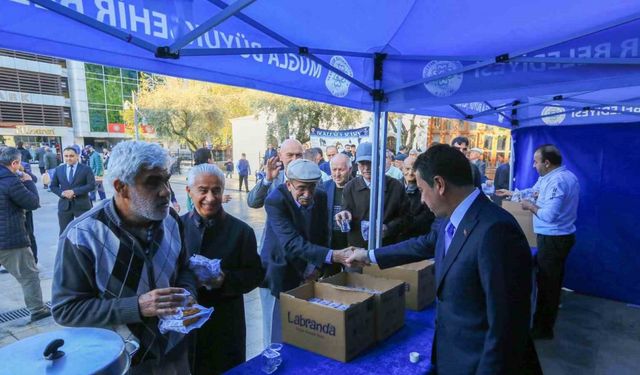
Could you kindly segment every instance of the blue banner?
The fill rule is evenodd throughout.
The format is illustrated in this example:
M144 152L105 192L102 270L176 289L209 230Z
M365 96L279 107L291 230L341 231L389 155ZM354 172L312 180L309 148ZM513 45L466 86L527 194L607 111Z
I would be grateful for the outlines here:
M640 195L638 191L640 176L637 172L640 164L640 123L562 127L533 127L516 130L513 134L515 145L515 187L520 189L532 186L539 177L533 167L533 153L538 146L549 143L556 145L563 155L563 164L578 177L580 185L580 200L576 225L576 243L567 260L564 286L579 292L628 302L640 305L640 233L634 225L638 222L637 213L640 209Z
M369 127L363 127L359 128L346 130L331 130L316 128L311 128L310 133L310 140L312 147L320 147L324 149L328 146L334 146L338 147L339 151L342 151L345 145L358 145L362 142L369 142Z

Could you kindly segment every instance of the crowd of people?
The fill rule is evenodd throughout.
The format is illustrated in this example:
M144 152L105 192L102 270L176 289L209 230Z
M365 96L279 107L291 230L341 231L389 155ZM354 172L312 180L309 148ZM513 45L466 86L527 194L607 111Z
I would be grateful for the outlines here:
M264 345L281 341L279 293L342 271L357 272L372 264L385 268L431 258L436 261L437 319L432 358L433 373L533 374L541 372L532 339L552 339L566 257L574 244L579 185L574 175L562 165L561 152L552 145L539 146L532 158L541 179L530 190L537 199L522 201L522 208L532 212L538 241L538 258L533 260L525 236L514 218L487 197L480 188L486 181L485 163L466 138L458 136L450 145L431 145L424 153L387 151L381 248L371 250L368 242L372 147L367 141L341 153L335 146L305 149L296 139L286 139L278 148L272 145L264 155L262 176L246 195L248 207L267 211L261 242L248 224L224 211L225 183L233 171L234 163L229 159L222 170L215 165L208 149L195 151L196 164L187 174L188 211L179 217L169 182L171 158L158 144L129 141L115 145L108 158L109 172L104 174L105 159L89 146L84 165L83 151L73 146L63 148L63 165L47 163L49 150L43 148L37 161L42 173L51 176L45 187L60 197L58 211L60 234L53 278L51 311L43 304L37 267L33 223L29 230L28 214L40 206L34 176L28 170L22 150L11 147L0 148L0 263L19 281L33 321L52 315L61 326L113 328L142 346L133 359L133 374L219 374L245 361L246 330L243 294L259 287L262 308ZM204 326L187 335L159 332L158 320L193 302L216 310ZM217 278L203 279L191 273L187 260L195 254L221 261L222 272ZM508 166L496 171L496 201L510 196ZM532 331L530 299L534 262L537 266L538 299ZM240 177L239 189L249 190L247 177L252 172L244 155L235 166ZM105 200L103 183L115 192L112 198ZM93 206L96 190L103 202Z

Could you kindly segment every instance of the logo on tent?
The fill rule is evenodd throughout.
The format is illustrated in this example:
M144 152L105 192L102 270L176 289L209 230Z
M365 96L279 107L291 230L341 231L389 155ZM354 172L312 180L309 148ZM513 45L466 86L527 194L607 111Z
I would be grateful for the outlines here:
M327 88L331 93L333 95L337 97L345 97L348 93L351 82L331 71L329 71L325 80L325 84ZM334 67L348 75L348 76L353 77L353 72L350 66L344 57L340 56L333 56L330 61L330 65Z
M440 97L447 97L452 95L460 89L463 79L463 73L458 73L425 83L423 84L429 92L435 96ZM424 78L428 78L441 75L450 71L463 68L463 65L457 61L439 61L435 60L430 62L423 68L422 77Z
M561 124L564 120L566 116L564 112L565 110L559 107L551 106L547 106L542 109L541 114L542 118L541 118L544 123L548 125L557 125Z

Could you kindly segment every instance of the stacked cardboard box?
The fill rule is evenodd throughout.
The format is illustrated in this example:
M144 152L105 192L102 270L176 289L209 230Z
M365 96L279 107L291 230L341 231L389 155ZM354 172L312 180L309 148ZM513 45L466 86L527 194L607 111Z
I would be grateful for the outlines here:
M338 288L347 288L350 290L361 290L373 295L375 302L375 311L376 341L382 341L401 328L404 324L405 310L405 288L403 282L396 280L392 280L354 273L347 273L343 272L321 281L323 283L328 283L334 285Z
M375 342L374 298L371 294L357 291L341 289L329 284L311 282L286 292L280 293L280 303L283 340L289 344L344 362L349 361ZM309 300L314 298L334 302L348 307L344 310L311 302Z
M406 304L406 308L417 311L421 310L430 304L435 300L435 272L433 260L426 260L381 270L377 265L373 265L363 268L363 273L366 274L389 279L402 281L405 282L406 290L405 298Z

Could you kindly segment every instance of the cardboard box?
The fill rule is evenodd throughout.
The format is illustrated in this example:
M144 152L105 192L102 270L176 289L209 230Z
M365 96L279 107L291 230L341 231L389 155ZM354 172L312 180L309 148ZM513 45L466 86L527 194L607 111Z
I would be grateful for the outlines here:
M513 215L516 220L522 229L527 239L527 241L530 247L537 247L536 235L533 231L533 215L530 211L522 209L520 202L515 202L504 200L502 203L502 208L503 208Z
M374 333L374 299L370 294L348 290L341 290L332 285L312 282L280 294L280 303L283 341L293 345L346 363L375 342ZM306 301L314 297L352 305L344 311Z
M343 272L322 280L321 283L328 283L334 285L339 288L366 288L382 292L378 294L370 293L374 297L375 305L375 324L376 328L375 335L376 341L382 341L397 331L404 325L405 311L405 289L404 282L376 277L369 275Z
M368 267L363 267L363 273L371 275L405 282L406 293L405 294L405 306L409 309L419 311L423 309L434 301L436 292L435 285L435 272L433 260L426 260L381 270L377 265L372 265Z

